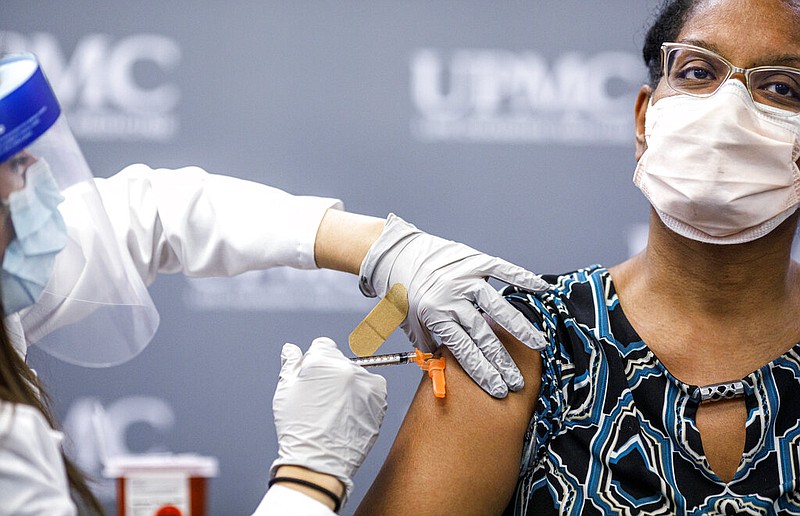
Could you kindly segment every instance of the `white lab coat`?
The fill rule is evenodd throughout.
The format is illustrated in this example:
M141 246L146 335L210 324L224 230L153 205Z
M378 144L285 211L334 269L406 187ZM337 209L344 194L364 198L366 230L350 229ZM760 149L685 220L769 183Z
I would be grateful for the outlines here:
M269 186L230 177L210 174L196 166L175 170L155 169L136 163L107 179L97 179L96 183L118 241L129 253L145 284L150 285L161 272L179 272L192 277L226 276L280 265L309 270L316 267L313 250L317 230L326 209L342 207L340 200L308 196L295 196ZM13 422L0 427L0 510L0 514L72 514L76 511L70 499L63 463L60 454L60 434L50 430L41 415L32 407L18 406ZM19 317L13 315L6 318L6 324L15 346L23 357L26 353L26 345ZM281 503L280 491L292 491L288 495L301 494L288 488L270 494L270 499L259 506ZM305 499L323 507L319 502L301 495ZM269 514L282 514L268 508Z
M61 455L62 434L51 429L41 413L30 405L16 405L6 402L0 402L0 515L44 515L63 516L76 514L76 508L71 499L64 465Z
M313 251L315 237L324 212L331 207L342 208L339 200L307 196L295 196L265 185L224 176L209 174L196 166L175 170L154 170L144 165L131 165L109 179L97 179L97 185L116 234L121 242L128 250L143 280L149 285L160 272L180 272L193 277L234 275L242 272L279 266L307 269L316 268Z
M277 484L270 488L255 511L252 516L337 516L332 510L322 503L304 494L281 485Z

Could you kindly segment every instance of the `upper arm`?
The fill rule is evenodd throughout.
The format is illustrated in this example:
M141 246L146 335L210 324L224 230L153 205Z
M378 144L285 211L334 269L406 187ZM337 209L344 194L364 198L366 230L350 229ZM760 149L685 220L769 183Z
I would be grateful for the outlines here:
M525 379L525 388L502 399L495 399L484 392L461 368L449 352L443 348L447 361L445 373L447 390L445 399L434 398L428 376L423 378L385 463L358 510L362 514L408 514L411 506L413 514L471 514L482 515L502 512L513 494L519 470L524 437L537 400L541 379L541 358L539 353L524 346L497 325L492 327L511 354Z

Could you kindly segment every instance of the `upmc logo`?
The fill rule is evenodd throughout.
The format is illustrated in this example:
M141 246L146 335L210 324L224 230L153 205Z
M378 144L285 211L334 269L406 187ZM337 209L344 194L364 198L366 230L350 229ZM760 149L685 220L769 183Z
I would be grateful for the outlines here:
M86 34L77 43L71 56L67 59L56 37L48 33L23 34L5 31L0 33L0 45L5 52L31 52L37 55L44 71L54 89L76 137L86 140L109 141L145 140L167 142L175 136L179 128L178 118L175 112L180 99L180 90L171 80L171 75L181 63L181 49L173 39L157 34L138 34L116 39L104 34Z
M627 144L631 142L633 127L633 101L643 79L644 68L635 54L609 51L590 55L567 53L549 61L536 52L517 53L501 50L462 50L446 53L432 49L420 49L412 55L410 64L411 98L417 112L410 125L414 136L421 141L528 142L562 142L576 144L602 143Z

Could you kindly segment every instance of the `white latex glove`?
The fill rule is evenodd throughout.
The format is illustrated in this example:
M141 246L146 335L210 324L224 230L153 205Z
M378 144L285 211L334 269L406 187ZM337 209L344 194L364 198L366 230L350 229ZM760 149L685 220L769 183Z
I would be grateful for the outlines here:
M393 284L402 283L408 291L409 313L402 325L413 345L429 353L438 346L437 339L450 350L466 372L488 393L497 398L506 397L509 388L514 392L525 385L522 376L509 354L481 315L476 305L521 342L535 350L545 346L544 338L525 317L504 300L486 280L488 276L531 291L547 290L550 285L534 274L499 258L489 256L462 244L433 236L423 232L395 215L390 213L382 233L369 250L360 267L360 288L365 295L383 297Z
M379 375L370 373L362 367L354 364L342 354L331 339L322 337L314 340L305 356L295 344L286 343L282 348L280 377L273 401L273 410L279 446L279 458L272 463L270 477L273 477L278 467L284 465L296 465L337 477L346 487L343 505L352 490L352 478L373 445L383 420L387 405L386 379Z

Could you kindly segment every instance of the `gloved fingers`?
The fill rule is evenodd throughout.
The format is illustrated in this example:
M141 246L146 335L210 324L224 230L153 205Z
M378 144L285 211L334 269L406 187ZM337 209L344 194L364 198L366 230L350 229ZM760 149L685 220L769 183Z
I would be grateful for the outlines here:
M491 258L491 260L483 270L486 275L497 279L509 284L531 291L546 291L552 286L539 276L525 269L500 258Z
M343 390L352 389L358 389L363 392L365 396L376 396L385 400L387 392L387 386L385 378L353 363L344 355L333 340L327 337L318 337L312 343L304 358L304 368L309 368L308 378L315 379L321 384L324 377L332 375L331 380L327 387ZM355 399L359 397L362 393L348 392L347 396ZM324 375L323 371L328 371Z
M312 342L307 353L308 354L325 356L331 358L337 358L346 359L333 340L328 337L317 337Z
M291 343L285 343L282 348L281 353L281 368L279 376L281 382L296 377L300 369L302 362L303 354L299 347Z
M496 322L518 340L530 348L536 350L544 348L547 342L544 336L540 331L493 288L487 284L473 292L476 304Z
M408 291L409 308L407 316L402 322L400 326L403 330L414 347L418 348L422 351L432 353L439 345L432 333L432 329L425 322L426 315L436 310L436 307L424 300L425 296L421 295L419 291Z
M439 337L444 345L448 348L464 370L481 388L492 396L498 398L504 398L508 392L508 387L500 374L484 356L464 329L458 324L450 320L433 324L432 329Z
M348 365L352 367L352 382L348 385L350 398L365 404L370 414L375 414L376 411L381 412L380 417L381 422L386 409L387 389L387 381L382 375L370 372L365 368L352 363L348 359Z
M381 401L377 404L373 404L374 407L378 407L381 412L385 412L387 405L386 398L387 400L387 381L382 375L371 373L362 367L363 373L362 379L370 386L369 391L372 397ZM382 422L383 415L382 413L379 418Z
M468 305L472 312L467 314L460 314L461 324L476 344L482 354L502 377L508 388L512 391L517 391L524 387L524 380L521 373L510 355L481 314L472 306Z

